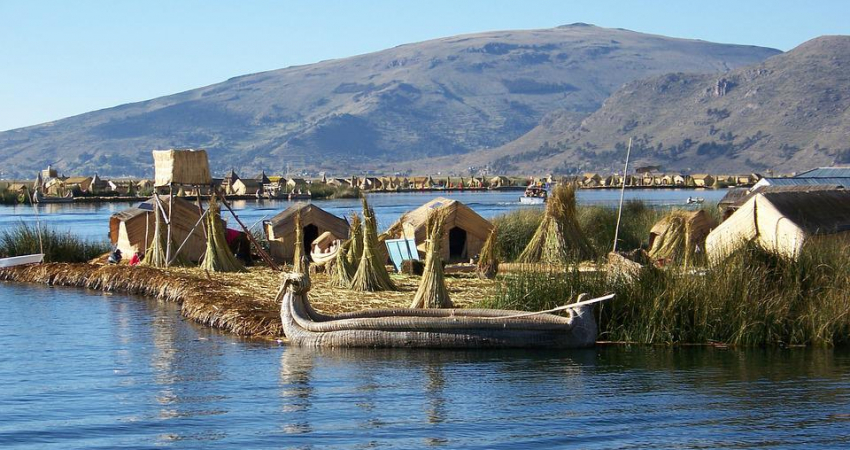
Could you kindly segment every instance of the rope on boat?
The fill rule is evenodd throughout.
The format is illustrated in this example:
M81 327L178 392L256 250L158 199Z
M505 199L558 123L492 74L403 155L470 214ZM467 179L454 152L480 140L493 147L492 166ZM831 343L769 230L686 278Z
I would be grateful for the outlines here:
M609 294L604 296L588 300L580 301L570 304L561 306L547 310L535 312L515 314L516 315L489 317L482 317L479 319L488 320L498 320L518 318L526 317L556 312L565 310L609 300L615 297L615 294Z

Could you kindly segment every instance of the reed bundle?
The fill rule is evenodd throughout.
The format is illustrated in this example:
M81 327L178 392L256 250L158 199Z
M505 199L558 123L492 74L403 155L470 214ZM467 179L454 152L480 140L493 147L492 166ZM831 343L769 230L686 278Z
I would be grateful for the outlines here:
M441 244L446 216L444 210L435 210L429 215L426 225L427 239L425 268L418 288L410 307L427 309L434 308L449 308L453 307L446 285L442 259L440 255Z
M332 287L343 288L349 288L351 285L351 281L356 269L349 264L348 255L351 249L354 240L350 239L342 244L335 258L328 266L328 272L330 276L330 283Z
M200 265L202 269L212 272L239 272L245 270L244 265L235 257L226 240L225 235L225 231L220 218L220 208L216 197L212 197L208 207L206 218L207 242L206 251Z
M363 252L356 272L352 280L351 289L358 291L392 291L397 289L390 278L383 260L381 260L374 212L368 205L365 196L362 200L363 210Z
M481 250L477 266L477 273L480 278L485 279L493 279L496 275L498 271L499 261L497 254L497 238L498 232L495 226L491 231Z
M347 256L348 266L354 270L356 270L363 253L363 232L361 219L356 213L352 212L351 216L350 233L350 246L347 252Z
M141 264L147 266L159 268L167 267L168 263L166 255L167 237L166 224L159 199L155 197L154 208L154 213L155 219L153 237L151 242L145 253L145 257Z
M595 253L589 241L581 229L577 217L576 201L575 197L576 185L572 183L557 185L548 201L544 217L531 240L518 258L519 263L534 263L541 262L553 264L565 263L574 260L584 260L593 258Z

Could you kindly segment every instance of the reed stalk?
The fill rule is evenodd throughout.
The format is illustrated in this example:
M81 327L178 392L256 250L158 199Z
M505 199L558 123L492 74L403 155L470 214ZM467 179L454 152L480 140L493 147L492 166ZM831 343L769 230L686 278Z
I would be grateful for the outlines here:
M497 238L498 232L495 226L491 231L481 250L477 266L477 273L480 278L485 279L494 279L498 271L499 260L497 254Z

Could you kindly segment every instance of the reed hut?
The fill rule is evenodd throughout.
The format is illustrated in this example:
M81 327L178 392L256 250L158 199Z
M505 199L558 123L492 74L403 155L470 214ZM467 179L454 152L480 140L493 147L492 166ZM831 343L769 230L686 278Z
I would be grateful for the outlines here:
M156 205L155 199L151 198L139 205L114 214L110 217L109 230L110 242L128 256L137 251L143 252L148 248L154 237L155 221L154 209ZM172 240L175 245L174 250L189 236L188 240L180 253L182 259L197 263L205 252L207 244L202 225L195 227L199 220L201 214L197 205L176 196L171 203L168 196L160 196L160 202L163 208L168 214L172 221ZM174 215L170 213L169 203L173 204Z
M425 242L427 238L427 220L433 210L445 210L445 220L440 248L440 255L442 260L451 262L466 261L479 254L491 232L493 225L460 201L439 197L404 215L390 227L391 232L388 237L398 239L415 239L418 251L424 256L426 251Z
M814 240L823 241L834 241L840 246L850 235L850 192L843 190L760 192L752 196L725 221L709 234L706 240L706 251L710 261L714 263L721 261L742 247L752 242L769 251L788 258L797 258L806 242Z
M653 260L676 261L691 261L694 253L704 253L706 236L717 226L717 222L703 210L693 211L674 210L659 221L651 228L649 239L649 255Z
M279 262L292 262L294 255L294 244L296 235L295 218L297 213L300 213L301 225L303 235L304 255L310 255L309 245L324 232L330 232L335 239L346 240L349 234L349 226L346 220L329 213L314 205L306 203L297 203L264 222L264 230L270 246L270 251L272 258Z

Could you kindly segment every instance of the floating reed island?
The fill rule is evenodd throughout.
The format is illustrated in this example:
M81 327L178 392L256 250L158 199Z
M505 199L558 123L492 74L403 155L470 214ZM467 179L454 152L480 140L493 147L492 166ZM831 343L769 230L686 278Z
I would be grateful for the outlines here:
M274 299L280 284L280 273L265 267L252 267L243 272L208 274L200 268L174 267L166 268L88 263L46 263L42 264L0 269L0 281L16 282L85 288L101 291L143 296L181 304L181 314L192 321L241 336L269 339L284 339L280 316L280 304ZM367 309L401 308L410 305L419 284L419 276L392 275L398 291L380 292L362 292L333 287L328 274L320 273L312 276L313 289L310 300L315 309L327 314L335 314ZM492 297L498 288L495 282L480 280L471 273L446 277L448 287L457 298L456 306L465 307L472 306L476 301L463 299L478 299Z

